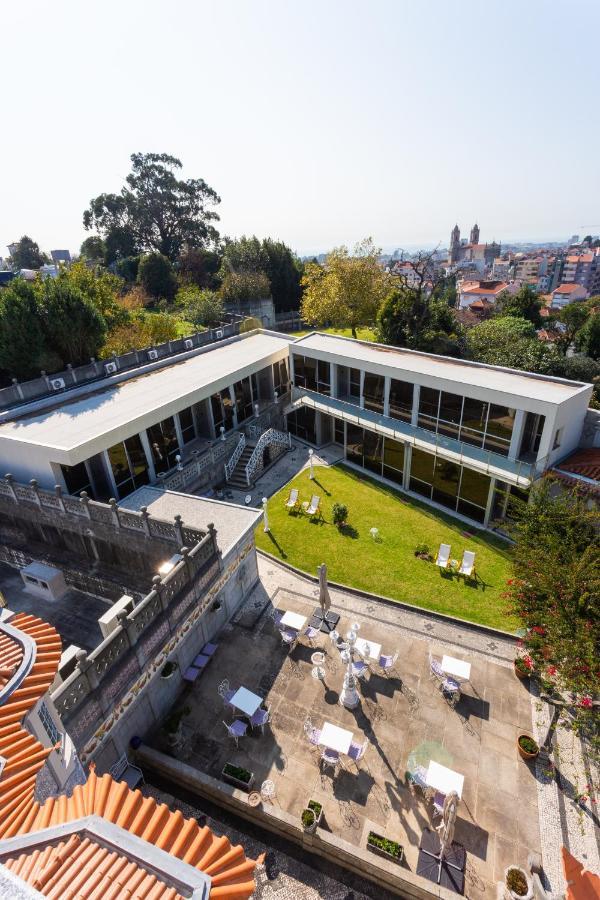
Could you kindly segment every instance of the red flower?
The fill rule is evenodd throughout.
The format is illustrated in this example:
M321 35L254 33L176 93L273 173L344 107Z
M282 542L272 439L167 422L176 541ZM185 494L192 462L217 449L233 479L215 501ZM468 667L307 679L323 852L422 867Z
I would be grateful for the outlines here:
M589 696L584 696L580 702L580 706L584 708L592 708L593 704L592 698Z
M545 635L545 631L542 627L538 626L533 626L531 630L537 634L541 635Z
M548 675L552 676L556 674L557 670L555 666L549 666L547 671Z
M528 668L533 669L533 661L531 657L527 655L523 659L524 664L528 667Z

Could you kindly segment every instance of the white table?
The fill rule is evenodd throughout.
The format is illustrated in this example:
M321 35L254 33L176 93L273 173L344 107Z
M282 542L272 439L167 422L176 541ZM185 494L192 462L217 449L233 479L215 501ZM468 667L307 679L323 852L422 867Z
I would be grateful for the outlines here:
M307 617L300 614L288 611L283 615L280 624L290 628L298 632L302 630L307 621Z
M432 760L431 759L426 776L426 784L445 795L449 794L451 791L455 791L461 799L464 780L464 776Z
M242 686L236 692L229 702L233 706L251 718L262 704L263 699Z
M362 638L357 638L355 644L356 650L363 656L378 662L381 655L381 645L369 640Z
M470 681L471 664L465 661L444 655L442 659L441 666L442 670L446 673L453 676L459 680Z
M336 750L338 753L347 754L353 739L353 733L347 730L343 729L328 722L325 722L321 731L319 743L329 749Z

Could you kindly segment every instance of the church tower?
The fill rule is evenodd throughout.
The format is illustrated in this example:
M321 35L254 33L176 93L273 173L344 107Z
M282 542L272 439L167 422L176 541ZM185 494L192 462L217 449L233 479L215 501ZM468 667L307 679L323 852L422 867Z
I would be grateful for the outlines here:
M476 223L471 230L470 237L470 244L479 244L479 240L480 230L478 224Z
M460 230L457 223L451 232L449 254L449 262L453 263L457 261L459 256L460 240Z

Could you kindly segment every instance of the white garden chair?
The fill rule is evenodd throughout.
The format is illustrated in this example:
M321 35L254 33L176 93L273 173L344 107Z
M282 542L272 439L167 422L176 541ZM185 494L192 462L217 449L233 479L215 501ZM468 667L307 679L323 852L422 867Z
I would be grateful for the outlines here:
M436 558L435 563L439 568L447 569L449 565L450 556L451 548L449 544L441 543Z
M470 578L474 576L475 572L475 552L464 550L463 556L458 573L466 578Z

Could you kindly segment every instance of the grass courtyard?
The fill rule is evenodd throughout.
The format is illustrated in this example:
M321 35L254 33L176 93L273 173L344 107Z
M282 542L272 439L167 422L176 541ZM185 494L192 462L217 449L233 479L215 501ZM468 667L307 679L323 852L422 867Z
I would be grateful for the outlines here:
M256 529L256 542L258 547L315 576L319 563L326 562L331 580L448 615L513 632L520 623L506 613L502 593L511 570L509 546L500 539L471 527L343 465L329 467L314 466L314 480L310 482L308 470L301 471L284 489L269 499L268 510L270 532L265 535L262 524ZM461 577L444 573L432 563L414 557L415 546L426 543L434 556L441 542L450 544L452 557L460 560L465 549L476 551L477 582L467 582ZM323 520L310 520L306 515L289 513L284 504L291 487L298 488L301 501L310 499L311 494L318 493L322 499ZM332 524L332 506L336 501L348 506L348 527L342 531ZM374 541L369 533L372 527L379 528L380 541Z
M334 327L320 328L316 327L311 329L307 329L291 332L289 336L296 337L301 337L316 331L352 338L352 333L351 328L338 328ZM360 326L356 328L357 334L357 339L364 341L376 341L375 328L366 326Z

